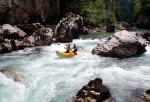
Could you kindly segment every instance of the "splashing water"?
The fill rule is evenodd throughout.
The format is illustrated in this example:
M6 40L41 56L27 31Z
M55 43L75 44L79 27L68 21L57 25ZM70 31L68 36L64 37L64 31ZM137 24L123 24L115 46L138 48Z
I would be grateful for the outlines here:
M84 40L74 40L71 44L75 44L83 47L83 52L78 55L74 57L68 58L60 58L55 54L55 50L64 51L65 44L53 44L50 46L39 47L43 50L38 54L27 55L22 51L17 51L10 54L5 54L0 57L0 69L5 68L10 68L14 70L22 76L23 76L24 83L15 82L11 79L0 73L0 102L67 102L71 97L75 96L77 92L81 89L83 85L87 84L91 80L97 77L103 78L103 84L109 88L113 98L118 102L128 102L133 97L136 90L144 90L149 89L150 77L150 46L147 46L147 52L140 56L133 57L120 60L113 58L101 57L96 55L92 55L91 52L94 47L101 41L97 39L92 40L88 38ZM103 36L102 39L103 41Z

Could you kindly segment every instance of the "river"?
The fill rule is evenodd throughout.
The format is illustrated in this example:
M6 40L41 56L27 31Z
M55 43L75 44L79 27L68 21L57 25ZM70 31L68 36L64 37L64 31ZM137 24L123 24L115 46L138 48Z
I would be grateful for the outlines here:
M28 52L33 48L29 48L25 51L21 50L6 54L0 56L0 69L6 68L10 68L14 70L18 73L23 77L23 83L16 82L12 79L5 76L4 74L0 73L0 102L67 102L81 89L83 85L87 84L89 81L94 79L98 77L103 79L103 84L109 88L113 98L118 102L129 102L131 98L135 97L139 97L141 91L149 89L150 81L150 46L146 46L147 52L139 56L124 59L120 60L115 58L103 57L91 54L92 49L97 46L99 42L106 39L111 34L107 33L108 34L97 34L89 36L83 36L79 39L75 40L70 44L75 44L83 48L83 52L78 55L74 57L68 58L61 58L56 55L55 50L64 51L65 44L60 44L56 43L48 46L37 47L41 49L40 53L36 54L28 54Z

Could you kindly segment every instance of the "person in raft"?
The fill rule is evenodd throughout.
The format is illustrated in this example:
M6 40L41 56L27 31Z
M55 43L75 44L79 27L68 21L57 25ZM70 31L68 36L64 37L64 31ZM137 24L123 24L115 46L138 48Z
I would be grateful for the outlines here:
M73 52L77 52L77 47L75 43L73 47Z
M69 53L71 49L70 46L70 44L67 44L66 47L63 47L67 50L66 51L65 53Z

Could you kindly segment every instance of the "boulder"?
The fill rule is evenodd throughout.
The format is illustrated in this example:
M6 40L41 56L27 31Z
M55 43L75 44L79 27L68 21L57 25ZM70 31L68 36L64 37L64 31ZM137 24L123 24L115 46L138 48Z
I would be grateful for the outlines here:
M90 33L88 28L87 27L83 27L83 30L81 31L81 35L88 35Z
M139 29L137 28L136 27L129 24L125 22L121 23L121 27L120 25L121 30L124 30L131 31Z
M55 37L57 40L57 41L65 43L67 42L71 42L73 39L77 39L79 36L83 31L82 32L83 28L83 18L81 16L73 14L74 13L69 13L67 14L66 14L64 18L61 20L59 22L56 26L55 31Z
M13 40L15 39L8 40L10 39L5 39L3 43L0 44L0 54L7 53L13 51L20 50L18 49L23 49L27 46L22 42L24 41Z
M106 32L115 32L115 26L112 24L108 24L106 27Z
M116 33L112 36L108 38L108 40L97 45L97 47L92 50L92 54L95 54L107 57L111 57L122 58L131 57L131 56L143 54L143 53L147 51L146 50L145 48L147 44L146 40L142 38L142 36L134 32L130 33L130 32L123 30L125 31L121 31Z
M83 88L79 90L79 93L78 91L77 96L75 102L101 102L110 98L111 98L111 95L108 88L104 85L102 83L102 79L100 78L96 78L95 80L91 80L87 85L83 86ZM107 101L110 102L112 101Z
M17 25L18 27L22 29L22 30L28 34L28 36L32 35L35 31L42 27L44 27L39 23L32 23L30 24L23 24Z
M34 45L34 36L28 36L30 37L25 37L23 40L24 45L27 47L33 47Z
M0 44L4 42L4 39L1 35L0 38Z
M147 40L149 43L150 41L150 31L146 32L145 32L143 36L143 38Z
M41 27L43 28L41 28L36 31L30 36L24 39L23 42L24 42L26 46L37 46L50 45L53 41L53 30L49 28Z
M0 72L4 74L8 77L13 79L14 81L18 82L22 82L22 78L21 77L18 73L11 69L3 69L1 70L0 71Z
M12 39L10 41L12 48L13 51L18 50L24 49L25 47L29 47L27 46L22 42L24 41L20 41Z
M12 50L15 50L13 51L18 50L18 48L16 44L15 40L11 39L10 41L12 48Z
M7 44L0 44L0 54L11 52L10 51L8 47L11 47Z
M1 32L0 35L4 37L4 38L11 39L23 39L26 35L27 34L20 29L16 27L14 27L8 24L4 24L1 28Z
M12 51L12 47L10 41L11 40L5 39L3 43L0 44L0 54L7 53Z
M144 101L145 102L150 102L150 89L142 93L142 97Z
M130 31L131 25L125 22L123 22L122 25L124 28L124 30Z

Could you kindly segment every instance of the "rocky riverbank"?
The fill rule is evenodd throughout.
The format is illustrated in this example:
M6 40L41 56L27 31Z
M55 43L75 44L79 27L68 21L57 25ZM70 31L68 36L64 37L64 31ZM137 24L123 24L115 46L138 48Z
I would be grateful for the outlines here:
M26 47L42 46L46 45L50 45L54 42L62 42L62 43L66 42L70 42L74 39L76 39L82 34L86 31L83 30L83 19L81 16L70 13L69 13L55 26L57 27L50 26L46 26L42 25L39 23L25 24L21 24L14 26L13 26L9 24L4 24L1 26L0 27L0 54L5 53L6 53L17 50L23 49Z
M32 47L37 46L48 45L52 43L53 34L53 30L49 28L44 27L41 25L37 23L36 24L22 25L21 27L26 30L23 31L20 27L19 29L19 26L14 26L7 24L2 25L0 28L0 54L5 53L17 50L24 49L26 47ZM33 32L35 33L32 34L32 32ZM30 33L28 33L29 31Z

